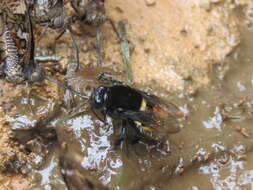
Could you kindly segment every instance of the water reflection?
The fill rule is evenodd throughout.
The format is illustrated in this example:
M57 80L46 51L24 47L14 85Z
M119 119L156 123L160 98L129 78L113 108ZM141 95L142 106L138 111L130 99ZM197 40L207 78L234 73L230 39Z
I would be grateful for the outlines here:
M102 174L99 179L105 184L111 182L112 175L117 175L117 170L122 167L123 164L120 155L117 155L111 148L111 142L110 137L113 133L113 128L110 120L107 120L106 124L94 118L91 115L86 114L66 121L67 124L72 130L75 135L76 141L80 143L81 150L84 154L83 159L81 163L84 168L97 171Z
M32 184L31 189L35 189L52 190L56 189L67 190L64 182L61 176L59 176L59 172L58 163L59 165L58 158L58 154L49 154L47 158L47 164L42 168L38 170L34 170L32 174L32 177L34 181L39 181L39 183L36 183ZM52 152L59 152L54 148L53 147Z
M57 167L58 162L56 162L55 157L53 157L50 162L49 165L49 166L42 170L38 172L41 176L41 184L45 189L46 190L51 190L50 179L53 175L53 171L55 167Z
M202 122L205 127L209 129L210 129L214 128L219 130L220 132L222 129L222 123L223 121L222 116L220 111L221 111L219 107L216 107L214 112L214 116L210 118L206 121L204 121Z
M219 190L239 190L242 188L240 183L238 183L239 178L238 177L242 169L243 170L245 166L245 161L240 161L236 160L232 157L230 157L228 162L225 166L216 161L210 163L210 164L200 167L199 172L202 174L209 175L210 177L210 181L214 189Z
M238 184L242 186L247 186L248 184L251 190L253 189L253 170L247 170L245 171L241 174L240 175L238 180Z

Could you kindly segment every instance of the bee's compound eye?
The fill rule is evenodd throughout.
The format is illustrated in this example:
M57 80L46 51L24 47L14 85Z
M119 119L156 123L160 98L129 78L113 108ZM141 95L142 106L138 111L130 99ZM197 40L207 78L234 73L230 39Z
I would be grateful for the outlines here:
M97 105L102 105L104 103L104 99L106 90L105 87L99 87L95 90L94 95L94 100Z
M103 100L102 102L102 98L98 95L96 95L95 98L95 102L98 104L102 104Z

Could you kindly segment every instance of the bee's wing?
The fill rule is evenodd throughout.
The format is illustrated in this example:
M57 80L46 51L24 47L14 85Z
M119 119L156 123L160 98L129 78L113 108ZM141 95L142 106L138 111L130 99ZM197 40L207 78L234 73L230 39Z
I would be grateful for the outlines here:
M176 115L170 110L171 111L166 111L160 108L156 108L153 112L156 123L156 125L158 129L158 131L163 131L169 133L176 133L180 131L179 123L178 123Z
M120 114L120 119L124 119L125 120L130 119L134 121L137 121L143 124L144 125L149 126L151 127L155 125L154 116L154 114L152 112L148 111L134 111L129 110L125 111L121 113Z
M153 107L153 112L152 112L155 123L158 129L159 130L163 130L168 132L169 133L174 133L179 132L180 128L178 123L177 118L180 114L181 112L178 108L177 106L170 102L168 102L154 95L151 95L146 93L142 91L139 91L140 94L141 92L143 99L144 97L147 102L147 104Z
M141 94L143 98L147 101L149 105L153 106L157 106L161 107L173 115L177 115L174 113L177 113L179 110L177 106L170 102L165 101L165 100L158 97L154 95L149 94L145 92L141 91L137 89L134 89Z
M121 114L121 119L130 119L136 122L140 122L142 126L143 129L147 130L160 132L165 133L175 133L179 131L180 129L176 118L172 115L163 111L162 114L160 111L159 113L154 111L125 111L125 112Z
M159 104L160 104L161 100L160 98L154 95L149 94L143 91L136 89L135 89L137 92L141 94L144 99L148 101L149 104L153 106Z
M124 111L121 115L123 120L124 119L132 119L133 121L137 121L141 123L145 128L145 129L166 133L174 133L179 132L180 128L177 120L178 114L180 111L177 107L177 106L172 103L167 102L154 95L152 95L137 89L133 89L135 90L142 95L142 96L146 101L148 106L150 106L154 108L152 110L138 111Z

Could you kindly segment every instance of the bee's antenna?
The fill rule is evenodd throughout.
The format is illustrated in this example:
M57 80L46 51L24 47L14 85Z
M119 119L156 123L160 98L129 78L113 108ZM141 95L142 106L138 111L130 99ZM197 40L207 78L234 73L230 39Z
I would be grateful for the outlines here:
M57 84L58 85L64 88L64 89L68 89L69 90L73 93L80 97L85 99L89 99L89 97L85 95L80 93L81 92L78 92L65 84L59 81L47 76L45 76L45 79Z

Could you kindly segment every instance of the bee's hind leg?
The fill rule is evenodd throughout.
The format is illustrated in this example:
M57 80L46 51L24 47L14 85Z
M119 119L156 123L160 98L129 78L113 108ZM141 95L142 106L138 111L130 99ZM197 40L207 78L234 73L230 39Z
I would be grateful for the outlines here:
M117 147L122 145L122 142L126 140L126 135L127 137L126 132L127 123L124 119L121 124L120 134L119 137L118 136L114 142L113 149L116 149Z

